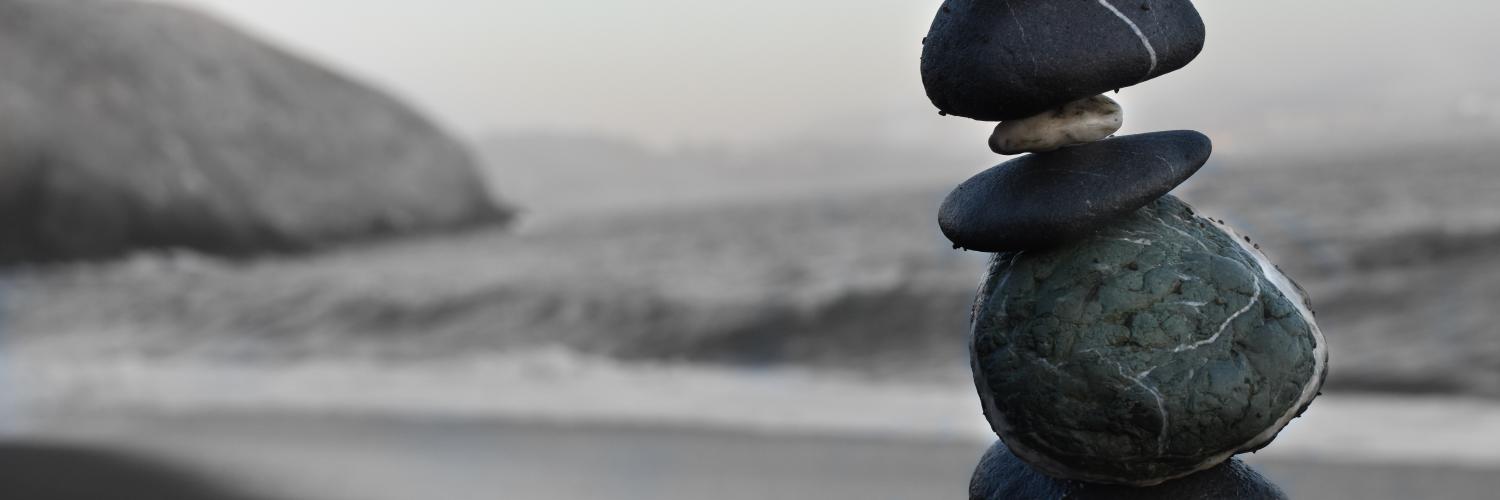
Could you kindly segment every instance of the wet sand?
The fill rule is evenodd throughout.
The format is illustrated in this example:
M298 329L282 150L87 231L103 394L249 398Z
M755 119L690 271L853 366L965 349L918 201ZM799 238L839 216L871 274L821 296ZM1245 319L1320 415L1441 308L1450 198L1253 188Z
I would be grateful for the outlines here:
M210 478L226 488L272 499L322 500L447 499L766 499L964 499L969 475L985 444L966 440L776 435L674 427L546 424L498 420L439 420L404 418L274 416L240 414L96 419L54 418L29 431L26 440L126 450ZM1339 462L1289 459L1256 459L1249 460L1284 487L1295 498L1329 499L1492 498L1500 488L1500 470L1431 463L1359 463L1360 456Z

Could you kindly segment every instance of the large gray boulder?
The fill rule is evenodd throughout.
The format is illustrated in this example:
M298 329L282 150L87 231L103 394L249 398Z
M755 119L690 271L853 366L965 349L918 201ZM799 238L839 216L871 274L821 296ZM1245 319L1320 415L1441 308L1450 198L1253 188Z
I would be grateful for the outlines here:
M93 0L0 0L0 263L100 259L139 249L184 248L229 255L309 250L344 241L381 235L439 230L507 220L509 214L492 200L468 151L421 116L386 95L254 39L207 16L181 8L130 2Z

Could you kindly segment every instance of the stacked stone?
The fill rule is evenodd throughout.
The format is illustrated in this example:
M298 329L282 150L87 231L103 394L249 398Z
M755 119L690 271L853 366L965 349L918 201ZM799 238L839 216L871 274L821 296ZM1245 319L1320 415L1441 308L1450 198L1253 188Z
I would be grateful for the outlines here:
M1101 93L1131 86L1186 66L1202 49L1206 31L1189 0L946 0L923 44L922 75L930 99L943 113L1000 123L989 144L999 154L1031 153L978 174L952 192L941 207L940 227L957 247L996 254L974 305L971 348L974 377L985 415L1001 439L982 462L971 485L972 498L1283 498L1280 490L1231 457L1267 446L1318 394L1326 374L1327 352L1305 293L1266 258L1251 240L1167 194L1204 166L1213 148L1208 137L1189 130L1111 137L1124 123L1120 106Z

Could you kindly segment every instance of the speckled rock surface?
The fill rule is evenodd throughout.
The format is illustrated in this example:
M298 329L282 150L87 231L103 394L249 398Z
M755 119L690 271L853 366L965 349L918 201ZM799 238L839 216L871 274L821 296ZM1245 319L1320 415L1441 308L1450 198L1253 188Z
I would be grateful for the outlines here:
M1212 143L1205 135L1192 131L1171 131L1117 137L1093 143L1014 159L977 175L955 188L943 202L938 219L943 233L959 248L987 252L1034 250L1070 242L1117 221L1167 193L1197 172L1211 156Z
M924 42L921 71L928 98L944 113L988 121L1010 120L1030 116L1070 101L1134 85L1186 66L1199 54L1205 42L1205 28L1198 13L1189 0L1074 0L1065 2L1041 0L947 0L941 7Z
M1151 485L1218 465L1237 453L1262 448L1317 395L1326 374L1327 352L1304 292L1272 265L1249 241L1218 222L1197 215L1182 201L1168 195L1085 239L1052 250L998 254L975 305L972 352L976 384L991 425L1019 457L1053 477L1112 484Z
M1011 155L1032 152L1048 152L1067 146L1084 144L1108 138L1123 126L1123 108L1116 102L1103 94L1070 102L1034 116L1000 123L995 129L989 141L990 149L998 154Z
M1154 487L1139 488L1127 486L1097 484L1055 479L1038 472L1021 461L1002 443L996 443L985 455L970 483L970 500L977 500L1277 500L1288 498L1281 490L1252 468L1240 461L1233 459L1214 468Z

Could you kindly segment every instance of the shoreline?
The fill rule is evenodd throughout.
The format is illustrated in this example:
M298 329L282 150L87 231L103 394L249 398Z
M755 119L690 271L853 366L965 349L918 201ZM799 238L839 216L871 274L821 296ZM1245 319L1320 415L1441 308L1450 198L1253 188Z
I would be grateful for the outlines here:
M481 357L470 360L398 365L350 360L277 367L234 367L198 361L137 360L113 366L100 360L43 367L26 362L9 365L15 411L3 416L14 436L26 436L56 429L58 422L200 419L410 421L606 428L618 430L663 428L761 436L839 437L863 440L897 440L988 445L994 438L973 389L960 384L869 382L852 375L800 370L753 371L682 365L645 365L554 355ZM1500 448L1485 444L1500 442L1500 401L1458 397L1423 397L1332 393L1319 398L1268 447L1255 456L1281 460L1311 460L1359 464L1431 464L1500 469Z
M305 500L490 499L502 492L509 498L570 499L595 498L649 498L658 500L798 498L841 499L896 498L963 498L971 471L989 442L898 436L885 437L814 434L765 434L743 429L686 428L668 424L593 424L515 421L504 417L439 418L227 412L206 414L161 415L148 413L62 417L48 421L51 429L11 443L0 439L0 448L17 443L118 450L170 465L229 487L270 498ZM1438 463L1359 463L1315 458L1275 457L1266 454L1242 456L1296 498L1390 500L1429 497L1481 499L1500 488L1500 467L1475 467Z

